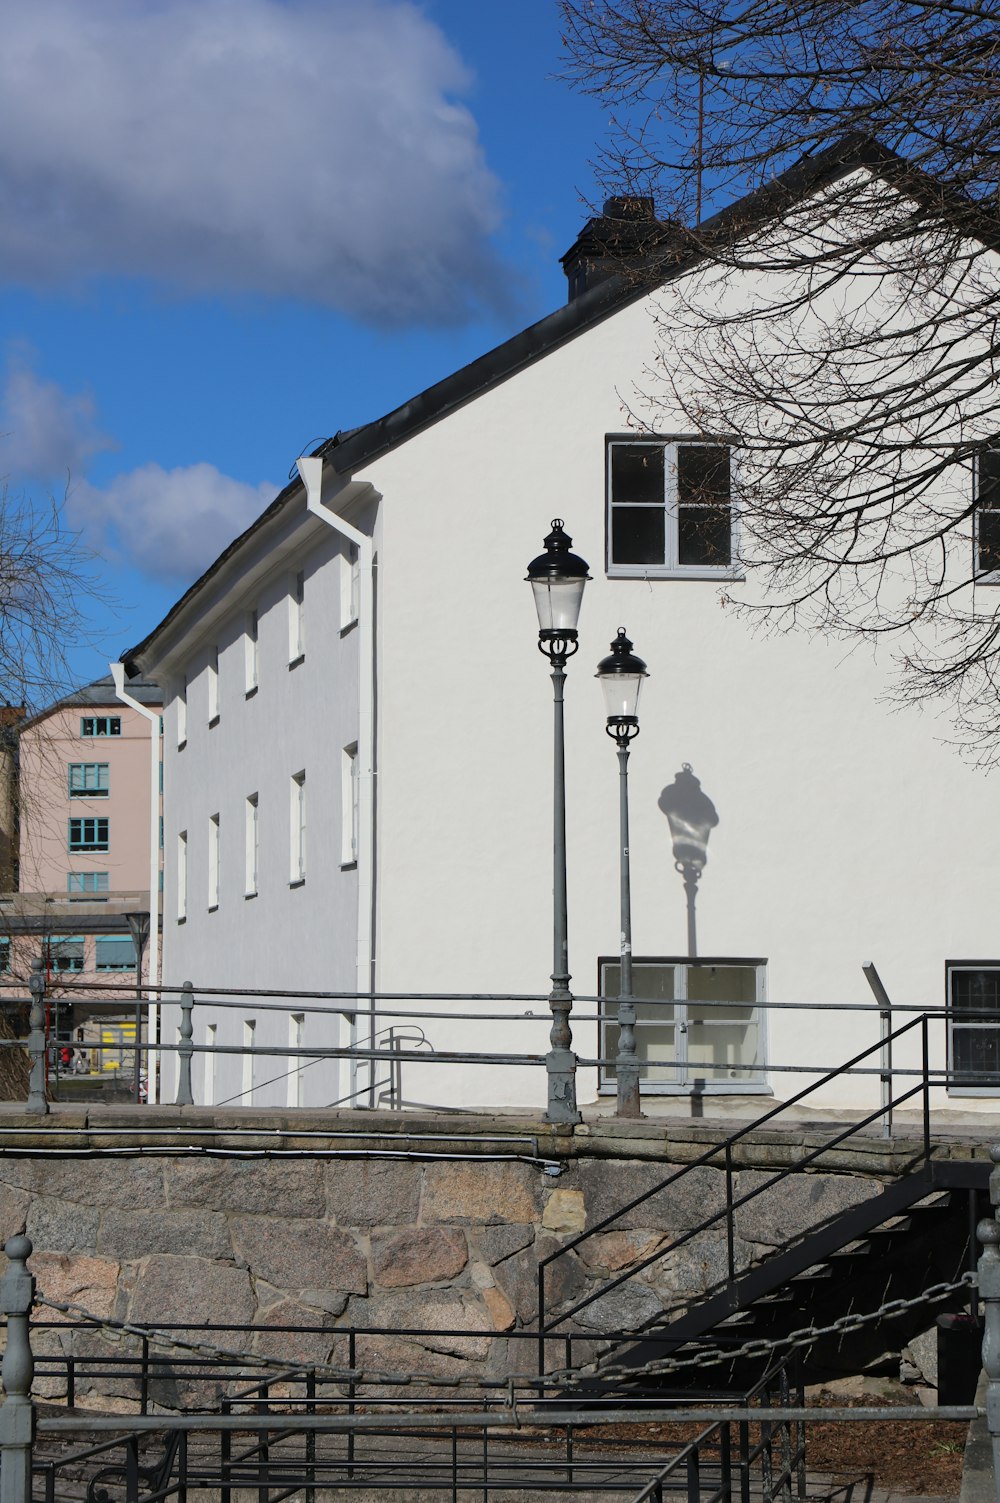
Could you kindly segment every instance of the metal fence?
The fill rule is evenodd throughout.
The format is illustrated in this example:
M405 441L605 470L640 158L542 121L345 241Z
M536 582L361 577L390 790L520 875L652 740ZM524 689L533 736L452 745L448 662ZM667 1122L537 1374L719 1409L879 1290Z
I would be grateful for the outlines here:
M144 998L124 999L119 985L66 982L53 990L39 959L30 978L30 1002L15 981L0 986L8 1014L26 1019L27 1033L21 1040L0 1040L0 1047L26 1047L31 1065L26 1107L44 1115L48 1100L78 1089L81 1075L119 1076L134 1101L171 1099L181 1105L300 1104L300 1081L317 1068L347 1065L346 1086L315 1105L454 1110L456 1075L488 1069L493 1090L504 1098L511 1071L541 1072L550 1068L543 1030L549 1026L546 997L540 994L464 993L360 993L236 988L146 987ZM949 1063L950 1012L890 1004L871 966L878 1002L814 1005L808 1002L757 1002L738 1006L754 1016L755 1058L726 1060L726 1091L781 1086L794 1095L799 1081L879 1083L883 1134L892 1135L892 1103L900 1097L899 1083L922 1081L936 1088L955 1085ZM812 1028L833 1023L853 1041L861 1024L872 1041L862 1056L830 1073L827 1058L766 1058L764 1041L769 1027L794 1014L807 1014ZM330 1031L344 1025L345 1043L194 1042L200 1017L244 1018L250 1011L279 1029L285 1020L313 1018ZM69 1046L60 1030L60 1017L120 1014L134 1008L136 1017L123 1020L122 1038L108 1044L111 1069L81 1069L81 1050ZM615 1001L597 995L576 997L572 1019L580 1039L588 1029L597 1042L615 1028ZM641 1066L644 1073L679 1070L678 1060L663 1048L660 1018L673 1017L673 1002L644 1001L651 1017L636 1023L641 1057L643 1029L659 1038L656 1059ZM206 1088L209 1070L220 1060L240 1061L241 1086L222 1097ZM597 1071L612 1090L618 1056L597 1052L574 1054L574 1069ZM713 1011L732 1029L733 1001L714 999L698 1002L699 1018L683 1027L708 1029ZM701 1115L712 1082L695 1074L690 1083L691 1114ZM489 1027L512 1047L460 1048ZM962 1025L1000 1028L995 1014L965 1012ZM898 1022L923 1020L923 1048ZM1000 1088L1000 1074L986 1070L979 1083L984 1090ZM541 1105L546 1090L541 1082L533 1095ZM177 1035L170 1039L164 1021L168 1015ZM539 1048L523 1047L534 1035ZM471 1090L473 1103L487 1099Z

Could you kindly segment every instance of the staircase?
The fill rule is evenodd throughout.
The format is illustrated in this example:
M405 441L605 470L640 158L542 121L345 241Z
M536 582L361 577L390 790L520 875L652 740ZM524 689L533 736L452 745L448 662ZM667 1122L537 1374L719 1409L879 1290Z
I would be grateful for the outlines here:
M842 1317L877 1311L889 1301L913 1299L932 1285L954 1282L975 1265L977 1198L987 1193L990 1161L935 1159L928 1114L930 1085L925 1044L923 1078L893 1099L890 1091L880 1110L840 1131L743 1195L734 1195L734 1170L745 1162L752 1137L837 1076L867 1058L870 1049L727 1139L562 1247L539 1267L539 1371L545 1371L546 1337L570 1334L576 1315L686 1244L694 1255L699 1236L725 1231L728 1252L726 1276L704 1295L642 1327L613 1335L597 1360L589 1390L595 1396L669 1358L686 1361L702 1350L733 1352L733 1358L665 1374L659 1381L680 1392L706 1386L746 1390L773 1358L775 1345L793 1332L826 1327ZM905 1170L879 1192L809 1228L749 1267L736 1266L736 1212L761 1195L780 1196L789 1177L823 1169L825 1159L916 1095L923 1105L922 1138ZM725 1172L725 1204L666 1248L661 1247L568 1308L547 1316L545 1302L547 1266L574 1252L591 1237L608 1230L652 1196L664 1194L695 1169L710 1166ZM893 1318L822 1336L799 1349L804 1383L865 1370L886 1351L898 1351L940 1313L966 1306L970 1295L965 1287L938 1304L923 1303ZM768 1354L739 1355L746 1342L766 1341ZM924 1021L918 1019L896 1031L896 1038Z

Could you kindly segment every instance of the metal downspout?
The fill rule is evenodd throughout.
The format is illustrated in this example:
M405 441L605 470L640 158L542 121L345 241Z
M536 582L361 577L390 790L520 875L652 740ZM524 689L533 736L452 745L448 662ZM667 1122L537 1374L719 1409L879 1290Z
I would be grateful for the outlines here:
M374 539L322 504L323 457L303 456L296 463L306 491L307 510L358 548L360 597L358 621L359 641L359 710L358 743L359 791L358 902L356 966L358 993L375 991L374 919L375 903L375 767L374 594ZM351 1058L350 1089L352 1100L357 1101L357 1059ZM351 1047L356 1047L358 1039L356 1012L351 1016ZM369 1018L369 1035L374 1036L374 1018ZM369 998L369 1012L374 1012L374 998Z
M149 1045L158 1037L159 1021L158 993L154 989L159 982L161 894L160 889L159 809L160 791L159 783L160 751L160 714L143 705L125 690L125 666L119 661L113 661L110 666L117 698L151 722L150 763L150 908L151 915L147 973L148 1004L147 1029ZM147 1058L147 1092L150 1099L158 1102L160 1093L159 1051L151 1059Z

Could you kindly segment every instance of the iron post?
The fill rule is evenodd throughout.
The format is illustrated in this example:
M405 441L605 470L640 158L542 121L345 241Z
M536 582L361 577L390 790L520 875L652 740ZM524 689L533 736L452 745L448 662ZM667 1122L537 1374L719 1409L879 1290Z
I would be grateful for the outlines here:
M144 952L150 931L150 912L136 912L125 913L134 945L136 958L135 1044L134 1048L133 1097L137 1105L141 1099L141 1076L142 1054L141 1048L142 1026L142 962Z
M45 1065L46 1045L44 1007L45 985L44 958L39 954L33 961L29 985L31 996L29 1023L28 1053L30 1062L29 1091L26 1106L27 1111L45 1115L49 1110L46 1094Z
M179 1029L178 1062L178 1083L176 1101L177 1106L189 1106L194 1104L192 1085L193 1027L193 1008L194 1004L193 985L189 980L183 983L180 999L181 1015Z
M26 1236L15 1236L7 1241L4 1249L9 1265L0 1282L0 1309L7 1319L6 1344L2 1364L2 1379L5 1397L0 1413L0 1503L30 1503L32 1452L35 1429L35 1415L31 1394L34 1367L30 1343L30 1315L34 1298L35 1282L26 1265L32 1251L32 1242Z

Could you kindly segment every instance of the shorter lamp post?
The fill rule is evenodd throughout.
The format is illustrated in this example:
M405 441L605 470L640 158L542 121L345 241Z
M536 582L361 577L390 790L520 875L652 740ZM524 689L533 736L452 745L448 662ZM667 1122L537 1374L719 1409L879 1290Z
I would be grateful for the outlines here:
M538 648L551 662L554 706L554 833L553 934L554 962L549 1003L553 1018L546 1064L548 1087L546 1121L573 1124L581 1121L576 1098L576 1062L569 1019L573 1000L569 987L568 954L565 787L563 693L566 661L579 649L577 627L584 589L589 577L588 565L569 550L572 540L565 532L562 520L554 519L544 545L546 551L528 564L527 579L532 587L539 625Z
M616 742L619 767L620 848L620 978L618 1004L619 1041L616 1062L617 1099L616 1115L634 1119L640 1116L639 1068L635 1032L636 1015L632 971L628 781L629 744L639 733L638 702L643 679L648 676L645 663L632 652L633 645L623 628L619 628L616 638L611 644L611 654L599 663L596 677L600 680L605 696L607 715L606 732Z
M141 1043L142 1021L142 964L143 956L150 932L150 912L130 912L125 914L135 948L136 962L136 1003L133 1096L137 1104L141 1098Z

